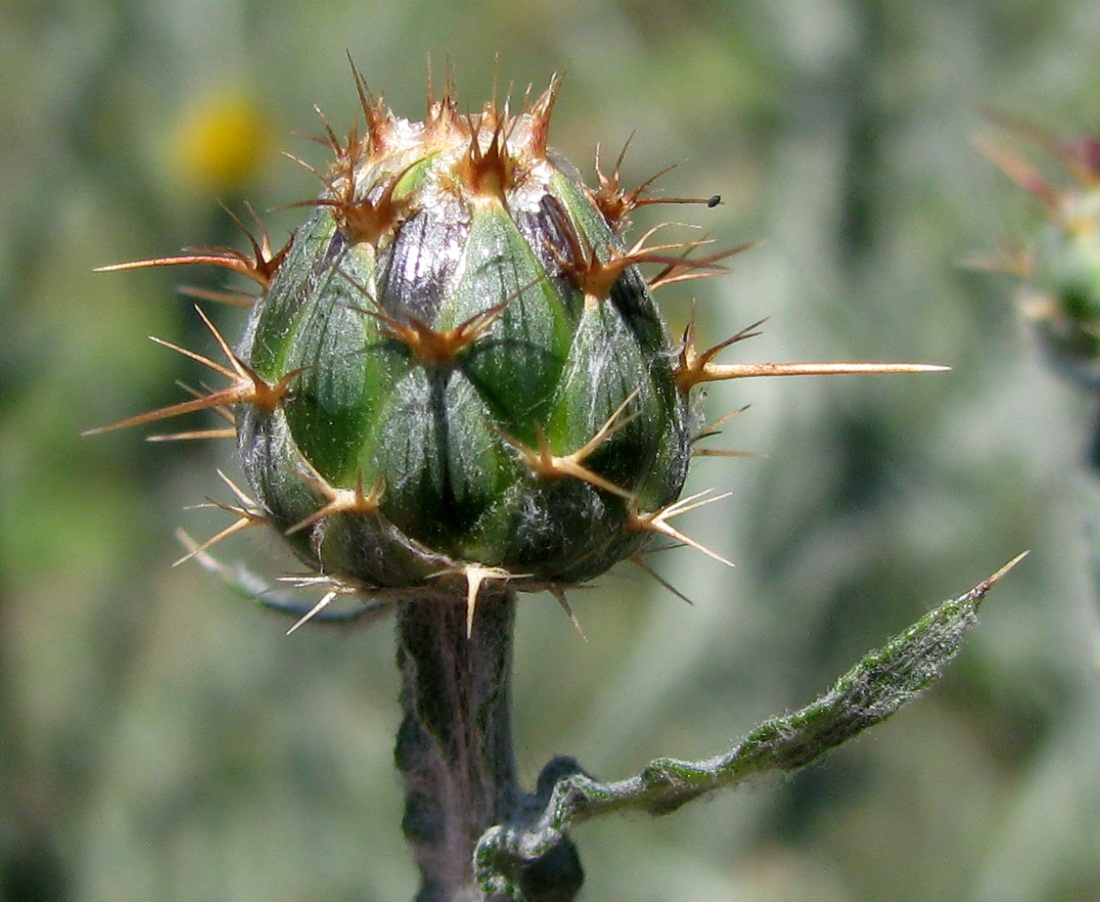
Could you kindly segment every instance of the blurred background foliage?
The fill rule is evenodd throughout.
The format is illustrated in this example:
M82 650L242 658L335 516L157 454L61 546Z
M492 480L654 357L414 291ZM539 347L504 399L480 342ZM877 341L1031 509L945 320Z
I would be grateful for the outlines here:
M217 511L183 509L208 497L232 501L214 470L233 471L231 442L148 444L134 431L80 439L79 431L180 398L175 382L206 379L187 361L144 340L147 333L213 352L179 283L219 288L217 274L178 270L92 276L93 266L241 240L218 200L237 211L250 199L280 244L319 185L280 149L324 166L324 153L294 132L318 132L314 101L341 131L356 111L345 51L401 115L421 115L429 55L437 75L451 62L464 106L478 107L497 78L516 95L567 69L551 140L586 171L597 141L606 161L634 134L624 173L635 182L682 160L658 185L670 194L724 195L720 209L676 211L729 245L761 238L731 277L667 289L661 300L677 329L697 298L703 338L715 341L766 315L766 334L728 352L738 360L913 359L952 365L950 375L753 381L711 390L712 418L751 402L718 442L766 457L696 462L692 485L734 491L683 526L738 563L734 571L682 549L653 560L695 603L691 608L635 572L614 573L572 600L589 638L582 642L548 596L524 601L516 663L520 764L529 781L552 753L572 753L599 777L627 776L655 755L704 756L724 747L766 715L805 703L858 657L942 598L961 592L1025 547L1034 553L986 604L983 625L943 684L885 726L794 779L737 790L659 821L625 818L579 830L590 899L638 902L1100 899L1100 706L1094 542L1100 493L1083 460L1097 411L1044 364L1015 319L1012 282L962 265L1034 230L1039 211L972 147L990 106L1069 134L1088 132L1100 108L1100 19L1092 2L836 0L614 0L271 2L264 0L0 0L0 322L0 898L7 902L167 900L391 900L411 897L416 877L399 835L400 793L391 763L397 688L390 629L285 631L287 623L241 602L193 563L174 569L176 525L205 537L227 523ZM251 531L218 550L274 576L290 567L274 543ZM240 312L217 308L218 323L235 335Z

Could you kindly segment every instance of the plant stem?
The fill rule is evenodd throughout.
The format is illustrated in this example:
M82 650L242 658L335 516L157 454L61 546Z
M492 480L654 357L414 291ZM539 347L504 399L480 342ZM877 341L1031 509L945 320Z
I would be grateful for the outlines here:
M397 661L402 679L400 698L404 714L396 741L395 760L405 782L405 810L402 827L416 859L423 880L415 902L573 902L583 881L583 871L573 843L564 834L538 857L516 860L509 869L508 893L485 895L475 879L473 857L480 837L492 827L512 822L538 810L546 800L522 793L517 781L511 729L511 664L516 601L511 590L482 586L469 636L465 598L434 598L400 603L397 614Z
M414 851L423 880L416 902L463 902L483 899L473 877L472 855L479 836L492 825L507 819L520 798L511 738L510 677L515 600L512 593L482 591L471 633L467 638L465 599L425 599L400 604L397 619L397 662L402 676L401 699L404 715L397 737L395 761L405 781L406 801L402 830Z

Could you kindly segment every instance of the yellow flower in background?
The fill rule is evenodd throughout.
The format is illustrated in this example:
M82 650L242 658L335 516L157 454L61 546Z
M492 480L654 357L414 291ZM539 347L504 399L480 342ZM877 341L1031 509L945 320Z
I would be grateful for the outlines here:
M181 183L185 188L206 194L236 194L253 183L271 154L273 130L271 119L264 109L250 94L238 92L202 96L183 112L178 122L170 149L171 161Z

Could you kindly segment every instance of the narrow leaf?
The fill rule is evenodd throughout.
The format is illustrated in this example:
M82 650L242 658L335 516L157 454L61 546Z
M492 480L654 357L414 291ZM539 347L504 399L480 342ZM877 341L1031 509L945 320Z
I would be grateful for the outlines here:
M879 649L869 653L817 700L793 713L764 721L728 751L706 760L688 761L666 758L653 760L636 776L613 782L599 782L565 759L554 759L546 769L558 771L557 778L539 793L537 804L512 821L492 828L482 836L474 859L483 888L492 892L516 893L507 874L518 872L517 864L532 861L561 842L564 832L578 824L619 810L636 809L656 815L672 812L688 801L762 773L795 771L890 716L943 675L944 670L959 650L964 636L976 622L976 612L989 589L1027 554L1023 553L968 592L939 606Z

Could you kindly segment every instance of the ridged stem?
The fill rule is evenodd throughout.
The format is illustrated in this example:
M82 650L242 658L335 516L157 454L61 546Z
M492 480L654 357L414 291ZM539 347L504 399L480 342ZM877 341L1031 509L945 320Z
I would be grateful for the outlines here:
M509 818L520 800L511 735L510 684L515 597L512 593L485 590L481 592L471 632L467 637L465 598L410 601L400 605L397 620L397 662L402 676L401 701L404 715L397 738L395 760L405 782L406 803L402 829L414 852L423 880L416 902L471 902L484 899L474 880L472 858L477 840L486 829Z
M530 860L516 860L509 869L510 894L485 896L474 877L474 851L479 839L492 826L520 823L547 800L523 793L517 782L511 727L511 665L516 599L511 590L482 586L469 636L465 598L435 598L401 603L397 617L397 661L402 680L400 697L404 715L396 741L395 760L405 782L405 809L402 827L420 868L422 883L415 902L573 902L583 882L583 872L573 844L564 834L546 852Z

